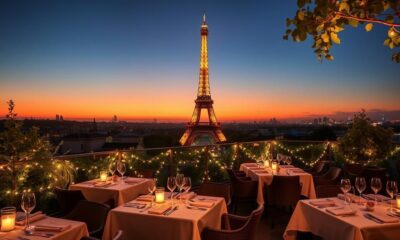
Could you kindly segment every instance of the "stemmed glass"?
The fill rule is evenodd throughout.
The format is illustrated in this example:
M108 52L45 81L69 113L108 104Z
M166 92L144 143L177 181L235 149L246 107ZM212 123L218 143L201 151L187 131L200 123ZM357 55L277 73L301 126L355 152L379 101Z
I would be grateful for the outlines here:
M151 195L152 196L154 192L155 192L156 188L157 179L155 178L154 177L152 182L151 180L148 186L149 195ZM152 197L151 200L151 205L152 207L153 203L154 198Z
M113 178L113 177L117 169L117 167L115 161L111 162L109 165L109 169L108 169L111 175L112 180Z
M377 177L373 177L372 179L371 177L371 188L375 194L375 199L376 205L378 201L377 198L377 194L382 188L382 186L381 179Z
M117 165L117 170L121 176L122 179L124 179L124 175L126 172L126 164L122 162L119 162Z
M340 187L341 189L344 194L344 199L346 205L347 203L347 194L351 189L351 184L350 179L341 179Z
M179 193L181 193L182 189L182 187L184 176L183 174L179 174L179 172L176 176L175 181L176 181L176 185L178 188Z
M35 208L36 204L35 194L32 192L26 192L22 194L21 205L22 210L25 212L26 216L26 225L24 230L27 232L31 232L34 228L33 226L30 226L29 221L29 216L32 210Z
M365 191L366 187L366 182L364 177L356 177L355 182L355 184L356 188L359 193L360 197L359 202L360 205L361 203L362 192Z
M395 181L387 181L386 186L386 191L389 195L391 198L391 199L396 195L398 190L397 187L397 182ZM390 212L392 212L393 210L392 204L393 205L390 201Z
M286 161L287 165L291 165L292 163L292 159L289 155L286 159Z
M171 193L171 204L173 204L173 193L176 188L176 182L175 177L171 177L173 176L169 177L168 176L167 183L167 187Z
M182 188L184 192L185 193L187 194L190 190L192 185L191 182L191 178L189 177L184 177L183 180ZM186 204L186 202L187 198L184 198Z

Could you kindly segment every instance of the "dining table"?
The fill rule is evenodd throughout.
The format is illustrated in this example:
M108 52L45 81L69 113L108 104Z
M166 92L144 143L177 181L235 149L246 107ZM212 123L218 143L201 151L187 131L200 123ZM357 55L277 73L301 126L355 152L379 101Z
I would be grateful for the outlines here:
M116 206L119 206L134 199L140 195L148 193L148 188L155 181L152 179L127 177L123 179L121 177L114 181L110 180L103 182L98 179L91 180L75 184L70 185L69 190L80 190L84 196L87 200L96 202L101 203L107 202L108 200L113 199Z
M253 180L258 181L258 186L257 201L260 205L264 203L264 187L269 185L273 182L273 177L277 175L280 176L299 176L301 187L301 195L302 195L310 199L316 198L316 194L314 184L313 176L299 168L295 167L291 165L283 165L279 166L277 170L272 170L271 168L267 168L262 165L255 163L244 163L240 165L240 170L244 172L248 178L249 177Z
M392 210L396 212L390 212L388 204L381 202L372 208L367 208L365 203L357 202L345 203L344 200L337 197L325 198L310 200L300 200L297 204L295 209L287 226L283 237L286 240L296 239L297 232L310 232L326 240L355 240L400 239L400 210Z
M113 209L109 213L106 223L103 236L103 240L110 240L115 233L119 230L123 231L125 236L129 236L129 239L154 240L200 240L202 231L205 227L216 229L221 229L221 216L228 211L224 198L208 196L201 196L197 195L191 199L181 200L177 199L173 200L174 204L169 199L161 203L153 203L135 200Z
M83 237L89 237L87 226L84 222L82 222L46 216L37 221L32 222L31 225L34 226L34 230L30 233L25 233L23 229L25 226L17 226L14 230L7 232L0 232L0 239L3 240L61 240L79 240Z

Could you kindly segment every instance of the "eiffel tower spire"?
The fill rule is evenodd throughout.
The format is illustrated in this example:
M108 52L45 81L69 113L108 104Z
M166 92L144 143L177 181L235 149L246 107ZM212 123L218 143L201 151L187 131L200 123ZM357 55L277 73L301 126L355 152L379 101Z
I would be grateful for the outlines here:
M213 101L211 97L209 78L208 57L208 26L206 22L206 16L204 13L201 28L201 39L200 62L199 80L198 87L197 97L195 101L195 108L193 112L191 120L188 124L185 132L179 141L183 145L189 145L210 144L227 141L220 128L220 124L217 120L213 107ZM206 109L208 114L208 122L200 122L201 112L202 109Z

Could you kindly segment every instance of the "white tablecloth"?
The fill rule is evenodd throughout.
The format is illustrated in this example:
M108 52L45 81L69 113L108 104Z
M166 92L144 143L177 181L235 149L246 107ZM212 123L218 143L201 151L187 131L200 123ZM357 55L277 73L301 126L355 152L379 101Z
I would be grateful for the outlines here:
M96 202L103 203L113 198L116 205L119 206L136 198L140 195L148 193L148 187L153 180L152 179L136 178L126 178L132 181L139 181L136 183L126 183L122 180L118 180L116 183L109 186L101 187L96 187L92 184L97 180L93 180L85 182L72 185L70 187L71 190L81 190L83 194L87 200Z
M201 231L206 227L217 229L220 229L222 214L227 213L227 208L224 199L215 197L206 196L207 199L211 199L215 202L214 206L206 211L188 209L180 202L178 210L167 216L161 215L148 214L147 211L143 212L139 209L121 206L111 210L108 216L105 229L103 236L103 240L110 240L115 233L119 230L123 230L124 234L124 239L157 240L200 240ZM168 200L165 204L170 204Z
M296 231L310 232L321 237L325 240L367 240L400 239L400 223L388 223L380 224L366 218L364 216L365 212L364 207L354 204L350 204L351 208L357 211L355 216L335 216L327 212L325 208L319 208L310 204L310 200L300 200L297 205L286 228L284 236L284 240L296 239ZM388 207L387 205L379 205L375 208L374 213L379 213L386 214ZM338 205L344 205L342 200L335 198L330 198Z
M268 173L260 173L255 169L264 170L261 168L257 168L254 163L246 163L240 165L240 170L245 172L247 176L254 180L258 181L258 191L257 200L258 204L264 204L264 198L263 193L264 185L269 185L272 183L274 174L269 168ZM306 172L295 172L302 169L296 168L280 168L279 174L278 172L277 175L282 176L299 176L301 185L302 185L301 192L302 195L307 197L310 199L316 198L315 188L312 175Z

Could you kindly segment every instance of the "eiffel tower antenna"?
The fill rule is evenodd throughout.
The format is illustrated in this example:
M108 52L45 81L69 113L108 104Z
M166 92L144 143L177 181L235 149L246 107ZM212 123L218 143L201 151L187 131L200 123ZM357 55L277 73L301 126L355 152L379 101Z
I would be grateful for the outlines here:
M201 40L200 63L199 79L197 97L195 101L195 106L191 120L187 125L185 132L179 141L183 145L197 145L212 144L227 141L221 130L220 124L217 120L213 107L213 101L211 97L209 78L208 59L208 26L206 22L206 16L204 12L201 28ZM208 122L200 122L201 114L201 109L206 109L208 114Z

